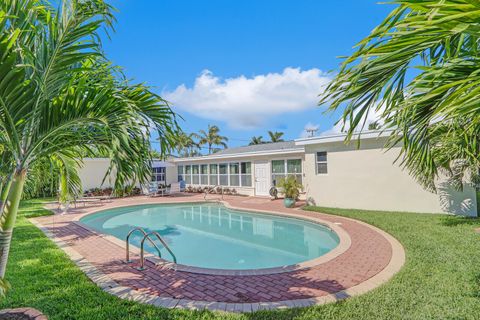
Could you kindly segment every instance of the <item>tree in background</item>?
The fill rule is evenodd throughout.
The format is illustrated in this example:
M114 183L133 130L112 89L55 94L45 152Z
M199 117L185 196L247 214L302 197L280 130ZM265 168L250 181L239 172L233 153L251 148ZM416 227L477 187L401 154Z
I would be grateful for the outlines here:
M228 140L227 136L222 136L219 134L220 130L218 126L214 125L209 125L207 131L203 130L199 130L199 140L198 144L201 146L202 145L207 145L208 147L208 154L211 154L213 150L212 147L215 146L219 146L224 148L228 148L227 144Z
M161 151L166 152L173 146L177 132L175 116L166 102L143 85L130 85L118 69L104 57L99 40L98 28L111 26L113 19L111 7L101 0L66 0L61 2L57 10L47 2L35 0L0 1L0 75L0 144L3 148L1 168L6 168L10 178L4 185L5 204L0 215L0 278L4 278L12 233L25 184L35 167L42 161L54 163L60 174L59 184L62 198L79 183L77 171L81 158L99 153L107 155L111 160L109 172L116 172L115 191L123 190L126 185L150 180L150 132L155 129L160 137Z
M270 131L268 131L268 134L270 138L271 143L272 142L282 142L285 140L281 138L284 134L283 132L279 132L275 131L276 132Z
M199 135L195 133L192 133L188 134L184 132L181 132L178 136L176 142L176 150L179 156L184 157L189 157L199 155L199 143L194 139L198 139Z
M441 171L460 187L467 174L473 174L474 181L478 181L478 174L480 166L480 39L480 2L467 0L421 1L413 0L395 1L389 2L397 5L384 21L356 46L356 51L349 57L345 58L338 73L322 97L320 103L329 103L331 112L345 107L342 119L346 125L349 141L355 131L363 128L370 113L378 113L385 129L393 129L387 147L398 145L402 147L399 159L412 175L427 188L435 191L435 179Z
M263 140L263 136L253 136L250 141L249 145L253 145L264 144L265 142Z
M374 122L369 123L368 128L368 130L376 130L380 129L380 125L378 121L374 121Z

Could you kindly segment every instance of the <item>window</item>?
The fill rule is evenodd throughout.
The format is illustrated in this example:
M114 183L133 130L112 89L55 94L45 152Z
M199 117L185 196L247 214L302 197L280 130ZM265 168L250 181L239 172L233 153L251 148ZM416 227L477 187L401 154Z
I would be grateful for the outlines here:
M327 152L317 152L316 157L316 168L317 174L326 174L328 173L327 166Z
M240 173L239 168L239 163L230 163L229 168L230 166L230 175L229 179L230 183L230 186L238 186L240 185L240 181L239 174Z
M152 181L156 182L160 182L164 183L165 182L165 178L166 168L164 167L153 167L152 170Z
M192 183L191 174L192 170L191 172L191 165L186 165L185 168L185 182L186 184L190 184Z
M228 186L228 174L227 169L228 165L226 164L219 164L219 184L222 186Z
M251 163L249 162L243 162L242 161L240 170L241 176L241 186L245 186L250 187L252 186L252 180L251 167Z
M178 182L183 181L184 181L184 167L180 165L178 167Z
M272 181L273 185L277 185L280 181L280 180L284 179L288 176L294 176L299 183L302 183L302 159L289 159L287 160L272 160Z
M216 164L211 164L210 167L210 185L212 185L213 186L218 185L218 165Z
M212 164L188 165L178 166L179 179L182 178L187 184L216 186L216 185L237 187L241 186L250 187L252 186L252 169L251 162L233 162L231 163Z
M208 165L206 164L202 164L200 167L200 183L203 185L208 185Z
M302 182L302 166L301 159L289 159L291 160L287 160L287 175L290 176L294 176L299 183L301 184Z
M272 182L274 186L277 185L280 180L285 178L285 161L283 160L273 160L272 163Z
M197 185L199 184L199 165L192 165L192 184Z

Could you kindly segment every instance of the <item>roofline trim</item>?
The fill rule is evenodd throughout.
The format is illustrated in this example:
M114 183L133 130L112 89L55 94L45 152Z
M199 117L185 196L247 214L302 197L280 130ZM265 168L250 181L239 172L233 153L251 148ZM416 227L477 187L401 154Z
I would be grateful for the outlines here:
M172 161L174 162L184 162L197 161L208 160L221 159L236 158L252 156L276 155L279 154L292 154L299 153L303 154L305 150L302 148L293 148L288 149L276 150L264 151L246 152L233 154L223 155L215 155L215 154L198 157L191 157L177 158Z
M340 142L344 141L347 136L346 132L341 134L331 135L310 137L306 138L302 138L294 140L296 145L301 146L316 144L328 143L335 142ZM368 131L356 133L352 134L352 140L360 138L360 140L376 138L387 137L394 131L389 129L390 130L382 130Z

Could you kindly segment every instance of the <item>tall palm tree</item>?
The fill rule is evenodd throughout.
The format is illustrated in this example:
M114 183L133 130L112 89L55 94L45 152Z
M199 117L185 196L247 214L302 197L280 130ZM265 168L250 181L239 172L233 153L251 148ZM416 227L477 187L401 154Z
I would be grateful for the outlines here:
M188 134L184 132L182 132L178 135L176 143L176 149L179 155L184 157L188 157L197 155L200 153L198 152L199 144L194 140L199 137L196 133L192 133Z
M344 110L342 119L348 130L348 141L356 131L363 128L369 115L374 112L380 115L382 127L393 129L387 148L399 144L402 148L399 159L412 175L426 187L435 191L435 180L440 172L444 172L459 184L469 174L477 175L480 167L480 67L480 2L467 0L420 1L416 0L392 0L396 6L380 25L356 46L356 51L344 60L339 71L322 96L320 103L328 103L331 111Z
M202 130L199 131L199 145L205 145L205 143L208 147L208 154L211 154L213 150L212 147L215 146L219 146L225 148L229 147L227 146L228 138L219 134L220 130L218 126L214 125L209 125L208 127L208 131Z
M68 184L74 184L79 181L75 176L81 158L99 151L109 155L111 160L110 172L116 172L115 189L119 190L135 181L147 181L150 173L150 133L153 127L160 135L161 150L165 152L172 147L177 129L174 115L166 102L143 85L131 85L123 80L119 69L111 65L102 54L97 30L104 26L109 27L113 21L112 8L100 0L63 0L58 10L44 1L32 0L0 0L0 34L0 144L4 146L7 157L2 159L2 165L11 164L11 178L5 187L6 201L0 216L0 277L4 278L13 228L25 182L29 175L29 171L36 162L47 157L57 162L61 170L60 186L65 190Z
M270 137L271 142L282 142L285 140L281 138L284 134L283 132L279 132L275 131L276 132L268 131L268 133Z
M250 141L249 145L255 145L262 144L266 143L262 140L263 138L263 136L253 136Z

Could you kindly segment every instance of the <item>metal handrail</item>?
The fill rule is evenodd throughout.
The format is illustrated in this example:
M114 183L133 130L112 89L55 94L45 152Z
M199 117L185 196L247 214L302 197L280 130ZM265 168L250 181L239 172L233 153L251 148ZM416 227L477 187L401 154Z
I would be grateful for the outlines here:
M136 227L129 231L129 232L126 237L126 261L127 263L131 262L130 258L129 243L129 239L132 233L136 232L134 231L139 231L143 234L144 238L148 235L143 228L139 227ZM148 237L148 239L150 242L156 249L159 255L160 258L161 256L161 252L157 245L153 242L153 240Z
M224 200L224 193L223 186L219 185L215 185L215 186L207 188L204 193L204 200L206 200L207 196L210 192L211 191L216 188L219 187L221 188L221 199Z
M150 239L149 236L151 235L155 235L165 248L170 254L173 258L173 262L177 264L177 260L176 257L165 241L163 239L159 233L155 231L152 231L145 235L141 242L140 253L140 258L141 264L139 268L137 269L142 270L146 269L145 268L144 247L144 243L146 239Z

